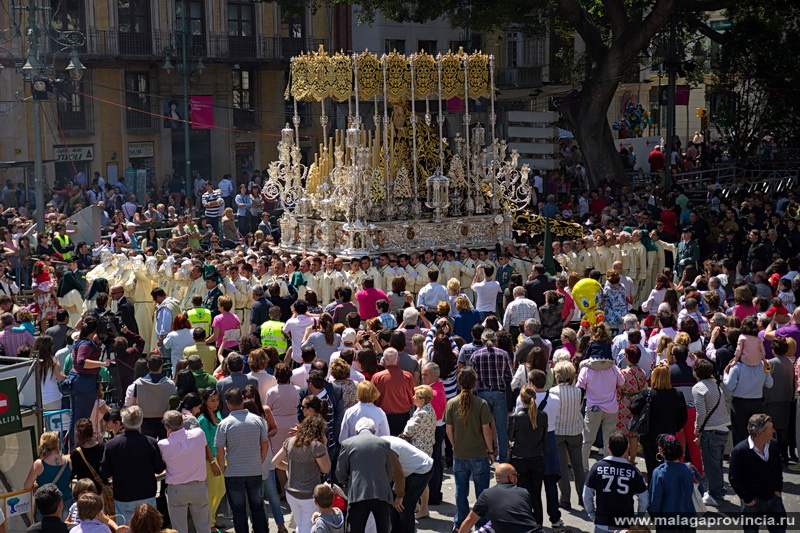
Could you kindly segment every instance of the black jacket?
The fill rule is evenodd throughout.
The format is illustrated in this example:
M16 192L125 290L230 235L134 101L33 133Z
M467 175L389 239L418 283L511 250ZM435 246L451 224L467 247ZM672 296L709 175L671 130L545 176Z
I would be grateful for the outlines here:
M509 456L513 459L523 459L544 458L545 446L548 423L548 417L543 411L537 411L537 426L534 430L529 417L529 409L525 408L521 408L515 412L509 417L508 426L508 435L509 441L513 443L509 452Z
M126 502L156 497L156 475L164 471L166 467L155 439L136 431L125 430L121 433L106 443L100 471L101 475L106 478L112 478L113 485L114 499L119 501Z
M325 419L329 426L328 437L328 448L337 445L345 410L341 388L337 385L325 382L326 397L328 400L328 417ZM298 422L302 422L305 419L302 411L302 402L305 397L312 394L306 386L299 392L298 407Z
M59 281L57 292L57 297L61 298L74 289L78 291L82 297L84 297L86 280L81 272L68 271L63 272Z
M539 308L545 304L545 299L544 295L547 290L556 290L555 278L545 275L539 275L533 280L525 282L524 286L527 294L528 299L533 300Z
M731 454L729 470L729 482L736 493L745 503L749 503L755 498L762 500L768 500L773 497L775 492L782 492L783 476L780 453L778 443L774 439L768 443L769 457L766 462L759 457L754 450L750 449L748 440L746 439L736 445Z
M28 528L26 532L33 533L65 533L70 530L65 523L58 517L50 516L43 516L40 522L35 523Z
M649 387L642 390L631 402L630 410L635 416L645 408L647 395L651 395L651 401L649 421L649 430L647 434L641 436L641 441L655 442L660 434L675 434L684 427L688 416L684 395L675 389L657 390Z
M138 325L135 318L135 311L133 303L123 295L117 302L117 311L116 315L120 318L123 324L130 330L137 334L139 333Z

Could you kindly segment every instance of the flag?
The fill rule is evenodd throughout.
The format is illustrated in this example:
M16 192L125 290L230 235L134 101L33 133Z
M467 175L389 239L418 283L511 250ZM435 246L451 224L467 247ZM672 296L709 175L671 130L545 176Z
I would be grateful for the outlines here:
M543 263L546 273L552 275L556 274L552 243L552 237L550 229L550 219L545 217L545 225L543 251Z

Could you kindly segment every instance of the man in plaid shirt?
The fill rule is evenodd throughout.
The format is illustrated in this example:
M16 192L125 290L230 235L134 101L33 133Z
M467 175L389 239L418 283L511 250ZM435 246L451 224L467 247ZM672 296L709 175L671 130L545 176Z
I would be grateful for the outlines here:
M539 315L538 308L535 302L527 298L527 294L524 286L518 286L513 289L514 299L506 308L503 324L503 329L511 334L514 339L519 335L519 325L532 318L539 320Z
M498 435L499 453L499 459L501 463L506 462L508 453L508 438L507 434L508 420L508 410L506 396L506 390L513 376L511 355L506 351L496 347L497 339L496 333L489 329L485 329L481 336L483 347L472 354L469 360L469 364L477 373L478 377L475 390L478 397L486 401L494 419Z
M0 354L10 357L15 357L18 351L21 346L26 346L33 347L35 340L34 336L26 329L20 331L13 331L14 317L11 313L3 313L0 317L3 329L0 333Z

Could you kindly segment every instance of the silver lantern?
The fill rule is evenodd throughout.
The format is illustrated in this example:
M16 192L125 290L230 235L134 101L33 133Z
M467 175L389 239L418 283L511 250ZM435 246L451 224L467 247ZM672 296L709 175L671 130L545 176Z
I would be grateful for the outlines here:
M427 199L426 206L434 211L434 217L433 221L437 223L441 222L443 214L443 210L445 210L450 206L449 197L449 186L450 182L449 178L442 174L430 176L427 180Z

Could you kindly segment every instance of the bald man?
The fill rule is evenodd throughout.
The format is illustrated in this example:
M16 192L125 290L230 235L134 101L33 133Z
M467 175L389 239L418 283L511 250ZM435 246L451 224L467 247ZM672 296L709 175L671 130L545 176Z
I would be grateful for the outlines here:
M483 524L490 520L493 531L511 531L529 533L539 533L544 530L533 518L530 495L527 490L517 485L519 477L514 465L506 463L500 463L495 470L496 485L482 492L469 514L459 528L459 533L468 533L476 523Z

